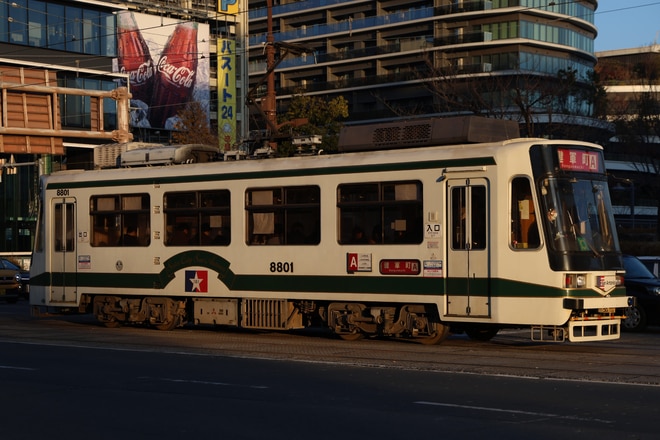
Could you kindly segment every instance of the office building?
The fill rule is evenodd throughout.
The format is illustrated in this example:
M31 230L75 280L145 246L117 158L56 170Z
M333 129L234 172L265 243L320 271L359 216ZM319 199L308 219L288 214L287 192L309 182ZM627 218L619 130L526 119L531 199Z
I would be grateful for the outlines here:
M598 33L593 20L598 1L498 0L489 1L447 0L317 0L273 2L270 15L267 0L249 0L250 53L249 66L251 86L259 86L259 96L267 96L266 83L259 85L268 67L266 46L275 45L277 68L274 75L278 114L284 112L291 97L297 94L318 95L329 99L342 94L349 102L349 123L454 113L476 113L520 121L523 134L546 135L560 124L575 126L603 129L596 121L591 120L591 105L580 90L587 86L597 60L594 54L594 39ZM278 42L296 45L295 50L279 46Z

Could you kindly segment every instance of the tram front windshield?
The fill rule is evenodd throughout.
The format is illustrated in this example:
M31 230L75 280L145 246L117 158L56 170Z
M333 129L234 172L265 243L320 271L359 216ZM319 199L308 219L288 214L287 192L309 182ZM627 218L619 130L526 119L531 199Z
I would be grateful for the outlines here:
M619 252L618 243L614 226L610 200L606 181L563 177L543 179L541 189L541 201L545 215L546 236L550 249L559 252L583 252L593 254L596 258L605 253Z

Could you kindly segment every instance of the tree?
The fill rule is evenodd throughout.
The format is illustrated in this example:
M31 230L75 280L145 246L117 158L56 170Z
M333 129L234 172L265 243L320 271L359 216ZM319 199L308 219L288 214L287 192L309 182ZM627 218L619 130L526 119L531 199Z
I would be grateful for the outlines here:
M336 152L337 148L339 133L343 124L341 120L348 117L348 104L344 97L340 96L328 101L320 97L300 94L293 97L286 113L282 115L279 122L281 126L280 131L286 130L293 136L316 135L322 136L322 143L320 148L327 152ZM278 146L278 155L291 155L294 151L293 145L287 141ZM291 126L285 122L302 118L307 119L307 123L299 126Z
M175 125L175 130L172 134L174 143L181 144L197 144L215 146L219 145L218 136L211 131L208 120L208 116L201 104L195 101L190 101L182 110L177 113L179 119Z
M528 136L567 137L579 139L595 140L595 134L598 130L607 131L607 124L592 124L598 129L591 131L585 131L584 118L603 118L604 89L596 82L597 77L592 72L581 78L578 71L570 67L558 70L555 75L539 73L541 69L499 69L483 72L483 65L471 66L456 66L446 63L440 68L434 66L433 60L428 59L427 68L420 70L420 77L434 98L437 112L449 114L473 114L492 118L517 119L520 124L522 134Z

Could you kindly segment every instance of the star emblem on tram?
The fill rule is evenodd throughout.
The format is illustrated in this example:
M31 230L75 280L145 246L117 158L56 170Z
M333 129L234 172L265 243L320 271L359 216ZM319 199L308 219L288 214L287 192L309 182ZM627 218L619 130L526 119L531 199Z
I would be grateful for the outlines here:
M203 293L208 292L208 271L196 271L185 271L185 284L186 282L185 291L188 292L199 292Z

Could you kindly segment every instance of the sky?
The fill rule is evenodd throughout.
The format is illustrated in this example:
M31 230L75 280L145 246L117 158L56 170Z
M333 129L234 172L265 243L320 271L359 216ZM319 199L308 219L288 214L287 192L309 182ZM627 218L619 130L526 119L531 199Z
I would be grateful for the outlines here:
M610 50L625 49L646 46L656 43L660 45L660 1L654 0L599 0L595 16L595 23L598 29L598 35L595 41L595 52Z

